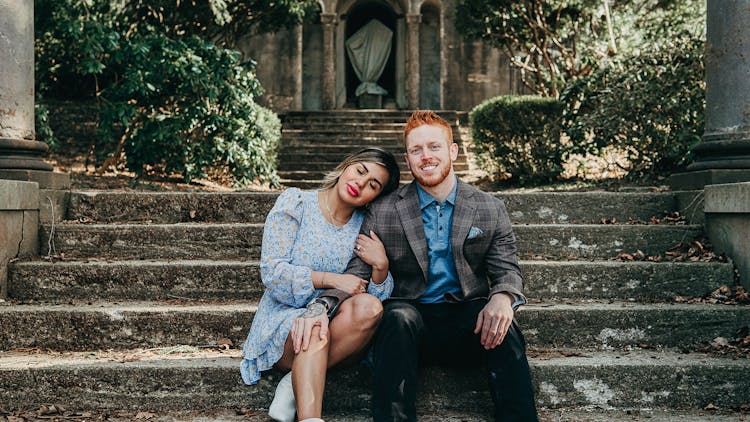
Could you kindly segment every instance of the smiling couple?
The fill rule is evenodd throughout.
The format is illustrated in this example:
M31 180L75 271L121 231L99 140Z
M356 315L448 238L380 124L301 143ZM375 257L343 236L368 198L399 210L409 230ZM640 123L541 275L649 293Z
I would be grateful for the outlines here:
M373 374L372 416L375 421L416 421L417 368L434 364L467 367L478 365L486 367L496 421L537 421L524 337L514 318L515 309L526 302L510 221L503 202L458 180L452 166L459 153L449 124L432 111L415 111L407 121L404 133L405 159L415 181L399 187L399 168L392 154L372 147L350 155L330 174L320 191L287 190L280 195L265 223L261 259L261 277L266 289L243 348L242 377L246 384L257 384L262 372L275 367L289 371L280 381L268 414L276 421L321 421L326 369L359 362L368 352Z

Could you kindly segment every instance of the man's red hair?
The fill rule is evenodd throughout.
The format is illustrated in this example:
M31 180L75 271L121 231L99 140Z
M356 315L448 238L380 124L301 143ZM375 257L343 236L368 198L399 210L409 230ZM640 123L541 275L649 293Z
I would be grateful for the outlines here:
M442 126L446 130L448 137L448 145L453 144L453 138L452 129L449 123L442 118L433 111L425 110L426 111L417 110L407 119L406 126L404 130L404 145L406 148L406 140L410 132L417 127L424 125L433 125Z

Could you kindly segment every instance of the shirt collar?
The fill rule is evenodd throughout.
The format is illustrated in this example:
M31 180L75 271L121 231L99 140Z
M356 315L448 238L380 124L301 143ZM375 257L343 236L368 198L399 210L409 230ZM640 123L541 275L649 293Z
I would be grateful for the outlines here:
M420 208L422 210L434 202L439 203L437 200L419 186L420 185L416 183L419 200ZM456 177L456 182L453 188L449 194L445 201L446 202L452 205L455 205L455 200L457 192L458 181Z

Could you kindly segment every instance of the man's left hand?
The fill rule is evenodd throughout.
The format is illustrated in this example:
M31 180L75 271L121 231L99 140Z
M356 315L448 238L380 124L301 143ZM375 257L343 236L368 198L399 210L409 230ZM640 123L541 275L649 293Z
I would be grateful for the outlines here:
M474 333L477 334L481 332L481 344L487 350L492 349L501 344L512 322L514 314L512 307L513 300L509 294L503 293L498 293L491 296L489 301L481 311L478 316Z

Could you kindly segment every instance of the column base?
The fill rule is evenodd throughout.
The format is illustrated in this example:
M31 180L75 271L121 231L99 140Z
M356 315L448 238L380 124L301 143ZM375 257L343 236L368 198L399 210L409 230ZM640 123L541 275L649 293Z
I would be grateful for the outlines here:
M34 170L22 170L0 169L0 179L7 179L12 180L37 182L40 189L47 189L66 190L70 189L70 173L65 173Z
M750 169L713 169L709 170L692 171L681 173L677 173L670 176L668 183L672 190L701 190L707 185L743 182L750 182Z

